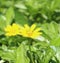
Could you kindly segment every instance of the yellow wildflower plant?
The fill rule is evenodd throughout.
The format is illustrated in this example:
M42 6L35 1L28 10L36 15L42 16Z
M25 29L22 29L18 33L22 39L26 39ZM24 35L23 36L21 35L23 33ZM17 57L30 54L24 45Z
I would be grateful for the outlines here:
M24 27L22 27L20 31L21 31L21 35L25 37L34 38L32 39L36 38L42 34L41 31L40 33L41 28L36 28L36 24L33 24L31 27L26 24L25 23Z
M19 25L14 23L15 24L9 25L4 29L6 33L4 34L7 36L14 36L18 34L20 34L20 26Z

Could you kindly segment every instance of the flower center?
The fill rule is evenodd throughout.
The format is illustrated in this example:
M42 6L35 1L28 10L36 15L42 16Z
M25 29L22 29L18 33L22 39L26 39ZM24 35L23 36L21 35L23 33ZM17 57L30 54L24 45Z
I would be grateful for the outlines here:
M32 36L32 32L28 32L28 36Z

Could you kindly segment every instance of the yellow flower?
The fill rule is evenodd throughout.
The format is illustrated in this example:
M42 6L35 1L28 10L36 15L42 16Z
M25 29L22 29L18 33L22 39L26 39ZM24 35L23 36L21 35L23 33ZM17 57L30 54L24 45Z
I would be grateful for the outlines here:
M20 33L20 26L19 25L14 23L15 24L9 25L5 28L5 33L6 31L5 35L8 36L14 36Z
M27 37L33 38L33 39L41 35L43 33L40 32L41 28L36 28L36 24L33 24L31 27L26 24L25 23L24 27L20 26L19 25L14 23L15 24L9 25L5 28L5 33L6 31L5 35L8 36L9 36L22 35L22 36Z
M29 37L34 39L35 38L41 35L43 33L40 32L41 28L36 28L36 24L33 24L31 27L26 24L25 23L24 27L22 27L20 31L21 31L21 35L25 37Z

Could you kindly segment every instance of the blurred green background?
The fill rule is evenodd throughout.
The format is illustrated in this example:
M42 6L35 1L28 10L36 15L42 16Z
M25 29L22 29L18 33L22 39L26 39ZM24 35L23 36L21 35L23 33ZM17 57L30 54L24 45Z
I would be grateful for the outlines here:
M18 23L22 23L23 24L28 22L29 23L35 23L35 22L39 23L40 22L41 23L54 21L58 23L59 23L60 19L60 0L0 0L0 19L4 19L3 20L7 19L7 21L9 21L8 17L9 19L10 17L10 21L16 22L15 21Z

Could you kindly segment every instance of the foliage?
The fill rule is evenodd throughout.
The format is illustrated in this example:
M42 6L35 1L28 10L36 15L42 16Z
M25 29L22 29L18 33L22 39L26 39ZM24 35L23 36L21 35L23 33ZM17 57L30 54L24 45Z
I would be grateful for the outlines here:
M0 0L0 58L3 60L7 63L60 63L60 22L59 24L60 20L60 0ZM21 26L25 26L23 25L28 24L30 27L33 23L37 24L37 27L35 28L41 28L41 30L42 34L38 37L34 39L30 37L26 36L28 37L20 36L22 35L10 36L5 36L5 32L6 33L4 29L6 28L6 26L10 25L10 26L14 24L12 23L15 23ZM26 28L27 29L30 33L30 30ZM24 32L25 28L24 28L23 32ZM14 28L15 30L15 27Z

